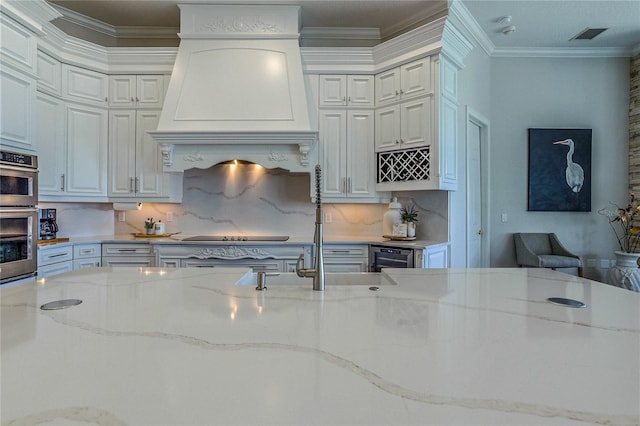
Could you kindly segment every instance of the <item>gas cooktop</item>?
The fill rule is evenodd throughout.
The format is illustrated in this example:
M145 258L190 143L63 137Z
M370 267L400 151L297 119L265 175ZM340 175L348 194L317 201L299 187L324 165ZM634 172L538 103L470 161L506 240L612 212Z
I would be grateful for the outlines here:
M289 236L271 236L255 235L235 236L207 235L202 235L200 236L194 236L185 238L181 241L287 241L289 238Z

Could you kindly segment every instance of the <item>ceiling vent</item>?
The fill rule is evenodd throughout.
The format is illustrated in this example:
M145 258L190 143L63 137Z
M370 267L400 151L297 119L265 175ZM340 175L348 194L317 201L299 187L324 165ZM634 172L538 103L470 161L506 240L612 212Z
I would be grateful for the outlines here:
M569 40L590 40L594 38L603 32L607 30L607 28L587 28Z

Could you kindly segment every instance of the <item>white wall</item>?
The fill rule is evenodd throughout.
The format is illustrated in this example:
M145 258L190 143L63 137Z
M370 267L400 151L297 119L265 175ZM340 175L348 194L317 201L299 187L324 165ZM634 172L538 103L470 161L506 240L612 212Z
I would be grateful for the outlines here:
M515 267L515 253L511 234L515 232L555 232L568 248L584 258L612 259L616 244L606 219L598 214L597 210L614 202L623 204L627 202L628 180L628 160L629 58L492 58L490 83L491 91L491 201L491 267ZM592 212L527 212L527 196L528 128L557 128L561 127L593 129L592 152ZM591 269L584 272L586 276L596 279L602 278L606 270ZM505 224L500 221L500 213L507 213L509 219Z
M491 115L490 70L490 58L481 48L476 46L464 60L464 67L458 72L458 102L459 106L458 129L459 134L458 141L458 190L450 193L450 211L451 223L450 227L451 255L451 267L467 267L466 251L467 247L467 235L466 231L467 213L467 177L466 166L467 162L466 137L466 123L465 112L467 108L471 108L478 114L489 119Z

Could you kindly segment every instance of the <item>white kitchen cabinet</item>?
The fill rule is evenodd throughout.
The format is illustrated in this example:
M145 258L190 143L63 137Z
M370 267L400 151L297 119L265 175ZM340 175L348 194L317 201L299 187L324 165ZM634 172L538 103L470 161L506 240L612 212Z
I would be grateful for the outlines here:
M33 75L35 68L37 52L37 36L29 29L7 15L0 13L0 51L0 62L4 65L9 65L15 69Z
M160 110L113 110L109 114L109 196L120 198L132 197L138 200L149 198L167 197L171 196L170 189L178 185L170 185L170 179L180 177L175 174L164 173L159 146L146 131L156 130L160 114Z
M161 267L171 268L192 267L239 267L254 268L254 271L277 272L290 272L292 267L295 268L295 264L300 254L304 255L304 267L310 267L312 246L283 244L248 245L243 244L221 245L217 244L205 245L181 244L159 244L155 246L155 250L157 258L157 264Z
M326 202L378 202L388 198L390 194L378 194L375 189L375 171L373 143L374 131L374 115L372 110L321 109L319 120L319 149L320 163L323 171L322 188L322 194Z
M424 268L448 268L450 264L449 247L448 243L430 245L421 251L416 249L415 254L416 258L414 261L417 266Z
M44 278L73 270L73 244L63 244L65 245L54 244L54 245L38 247L38 269L37 278Z
M426 95L432 92L430 58L426 57L380 73L375 76L375 98L376 106L380 106L408 99L413 97Z
M231 261L222 259L177 259L173 261L166 262L163 266L168 267L178 261L180 268L189 268L198 267L202 268L221 267L229 267L250 268L255 272L285 272L283 260L269 259L262 260L258 259L239 259Z
M101 243L75 243L73 247L74 254L73 257L73 270L91 267L99 267L102 265L101 258L102 255L101 250Z
M64 193L67 147L65 133L65 103L58 98L44 93L38 92L36 99L36 118L34 127L37 152L40 159L39 164L39 171L38 188L40 196L52 195L56 196Z
M377 109L375 123L375 152L391 150L412 148L431 145L433 128L431 121L432 117L433 96L428 96Z
M61 96L61 64L58 60L43 52L38 51L36 65L36 69L38 78L37 85L37 90L45 92L58 96Z
M102 107L108 107L108 75L82 68L66 64L62 64L62 94L63 98L70 101L84 103Z
M368 272L369 268L368 259L368 245L364 244L325 244L323 247L323 253L325 272L332 272L341 273L348 272Z
M35 151L32 124L34 120L34 104L36 96L36 81L31 75L16 70L0 62L0 144L5 148L13 148L19 151Z
M155 257L151 244L127 243L102 243L102 266L107 267L151 267L155 266Z
M39 165L39 195L41 201L82 200L91 199L97 201L106 200L107 190L107 149L108 115L105 109L64 101L44 93L38 93L36 99L36 118L34 127L37 138L37 152L40 158Z
M320 75L319 104L322 107L349 106L362 108L374 106L374 77L370 75Z
M108 114L106 109L71 103L66 104L66 130L67 152L66 174L63 179L63 187L66 194L74 196L107 197L107 148Z
M164 91L165 87L163 75L111 75L109 78L109 107L112 108L122 107L127 108L162 108L164 100Z
M406 101L400 101L395 104L376 109L376 139L377 177L376 190L381 191L426 190L456 190L458 170L457 159L458 129L457 76L459 66L443 55L434 55L429 57L434 83L428 94ZM400 139L396 142L396 138L399 133ZM406 117L407 122L405 127L404 121Z

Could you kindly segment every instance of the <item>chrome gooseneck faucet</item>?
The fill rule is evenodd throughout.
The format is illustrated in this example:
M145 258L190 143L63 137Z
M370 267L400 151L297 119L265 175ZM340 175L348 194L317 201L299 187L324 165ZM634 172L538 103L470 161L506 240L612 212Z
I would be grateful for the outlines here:
M316 214L314 238L315 250L315 263L313 268L302 268L304 265L304 254L301 254L296 265L296 272L299 277L309 277L313 278L313 290L320 291L324 291L325 287L325 276L323 256L323 216L321 198L321 167L317 164L315 168L316 206Z

